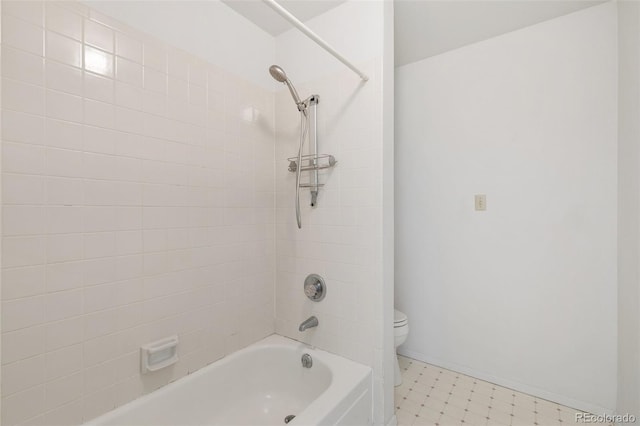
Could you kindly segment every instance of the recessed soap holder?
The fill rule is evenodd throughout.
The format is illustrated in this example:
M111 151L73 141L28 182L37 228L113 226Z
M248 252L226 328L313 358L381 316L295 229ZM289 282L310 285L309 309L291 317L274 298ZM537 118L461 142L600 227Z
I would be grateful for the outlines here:
M165 368L177 362L179 358L177 353L178 335L172 336L152 342L141 347L141 373L144 374Z

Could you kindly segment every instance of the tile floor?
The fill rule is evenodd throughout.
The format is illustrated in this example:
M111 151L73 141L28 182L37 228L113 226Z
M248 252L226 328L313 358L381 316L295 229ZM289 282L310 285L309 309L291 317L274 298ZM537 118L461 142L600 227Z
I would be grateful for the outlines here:
M395 389L396 414L399 426L452 426L456 425L473 426L555 426L576 424L575 417L577 410L525 394L449 370L404 357L399 356L400 367L403 375L403 384Z

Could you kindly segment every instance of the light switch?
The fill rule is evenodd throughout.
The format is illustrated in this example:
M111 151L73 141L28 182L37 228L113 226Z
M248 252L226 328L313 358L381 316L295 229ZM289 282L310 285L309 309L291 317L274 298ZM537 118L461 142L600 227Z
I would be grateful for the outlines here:
M486 209L486 195L484 194L476 194L475 197L475 210L478 211L485 211Z

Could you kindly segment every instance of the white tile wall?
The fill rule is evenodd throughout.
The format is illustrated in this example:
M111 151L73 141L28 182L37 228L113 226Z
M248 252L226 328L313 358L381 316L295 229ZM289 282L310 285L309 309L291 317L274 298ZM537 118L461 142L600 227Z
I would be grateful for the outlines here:
M2 229L2 424L79 424L196 369L273 332L275 256L274 118L273 94L84 7L76 2L2 1ZM179 363L163 374L141 377L138 370L139 345L176 332L181 339ZM258 114L245 114L252 107Z
M276 62L285 68L304 97L314 92L321 96L318 109L320 152L336 155L338 167L322 175L326 185L320 192L318 208L310 208L308 191L303 194L303 230L296 230L293 207L294 176L286 171L286 158L297 154L298 117L288 94L283 90L277 97L277 136L276 159L277 171L276 224L277 246L276 330L281 334L301 340L373 367L374 424L387 424L392 416L391 405L384 397L390 398L392 382L384 372L384 353L391 353L390 341L384 342L384 314L390 311L391 299L384 297L384 288L393 284L383 279L383 213L382 186L388 176L383 176L384 135L382 104L384 44L386 23L384 2L345 2L339 6L310 20L307 24L322 33L329 43L333 43L371 78L365 83L294 29L276 37ZM319 273L327 280L328 292L324 301L316 305L303 296L302 287L304 277L311 272ZM320 326L304 333L298 332L298 324L313 313L319 318ZM386 321L386 330L392 326Z
M304 98L312 93L320 94L318 136L320 153L336 155L337 167L321 173L321 182L326 185L320 190L317 207L311 209L309 191L301 189L302 229L297 229L294 208L295 175L287 171L287 158L297 154L298 146L299 116L288 91L283 90L276 95L277 124L276 167L276 228L277 250L276 311L276 329L278 333L303 341L374 367L376 376L381 378L382 344L378 331L382 330L381 223L382 218L381 187L382 174L381 91L378 60L361 64L371 79L365 84L349 70L299 85L298 90ZM321 303L310 302L305 296L302 287L305 276L315 272L324 277L327 284L327 296ZM302 333L298 331L299 324L311 315L317 315L320 326ZM306 183L307 175L302 178Z

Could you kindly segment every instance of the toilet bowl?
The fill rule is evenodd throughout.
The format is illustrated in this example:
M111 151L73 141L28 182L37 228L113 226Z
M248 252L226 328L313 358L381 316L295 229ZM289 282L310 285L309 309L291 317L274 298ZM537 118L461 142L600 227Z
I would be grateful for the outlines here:
M408 320L407 315L397 310L394 310L394 337L395 349L397 350L398 346L402 345L406 340L409 330L408 324ZM395 386L398 386L402 384L402 377L397 356L397 352L394 351L396 359L395 360Z

